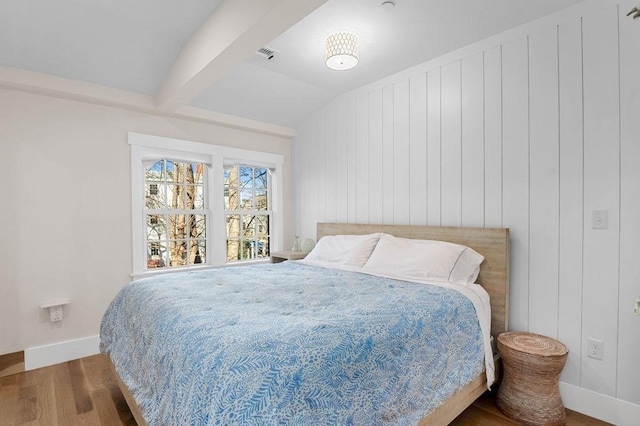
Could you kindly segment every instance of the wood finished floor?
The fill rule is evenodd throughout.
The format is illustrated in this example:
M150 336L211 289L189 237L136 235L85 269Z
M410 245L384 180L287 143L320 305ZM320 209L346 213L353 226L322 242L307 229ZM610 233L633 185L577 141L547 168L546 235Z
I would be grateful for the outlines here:
M50 426L97 425L137 425L111 372L108 361L104 356L97 355L53 366L0 378L0 425L45 425ZM518 425L505 417L496 407L492 395L487 393L477 401L457 418L451 425L459 426ZM567 426L587 426L606 425L608 424L568 410Z

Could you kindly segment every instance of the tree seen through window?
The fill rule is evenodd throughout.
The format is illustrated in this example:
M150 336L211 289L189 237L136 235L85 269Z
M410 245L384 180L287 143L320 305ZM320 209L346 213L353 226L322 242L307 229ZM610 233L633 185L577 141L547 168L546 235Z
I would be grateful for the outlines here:
M204 180L205 166L200 163L177 162L163 159L155 162L145 170L145 200L147 259L147 269L182 266L204 263L206 259L206 213Z

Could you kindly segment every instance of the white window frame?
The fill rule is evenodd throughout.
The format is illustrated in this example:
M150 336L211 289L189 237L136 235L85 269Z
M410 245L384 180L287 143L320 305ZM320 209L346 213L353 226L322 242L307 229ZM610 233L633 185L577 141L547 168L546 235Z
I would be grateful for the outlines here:
M133 278L158 274L205 268L269 261L260 260L226 263L226 228L224 202L224 165L243 164L271 169L271 183L270 194L272 206L270 251L283 250L283 169L284 159L282 155L189 141L136 133L128 133L128 141L131 148L132 220ZM206 175L206 189L205 196L208 200L206 248L206 262L202 264L179 267L147 269L147 258L144 192L144 161L163 158L187 162L197 162L205 164L209 169Z

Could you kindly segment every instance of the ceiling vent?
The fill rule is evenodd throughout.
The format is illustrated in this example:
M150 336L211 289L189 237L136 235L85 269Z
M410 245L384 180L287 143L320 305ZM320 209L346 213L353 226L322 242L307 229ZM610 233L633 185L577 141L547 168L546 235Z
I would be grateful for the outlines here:
M262 47L264 48L260 48L257 52L257 55L262 57L266 59L267 60L272 60L279 53L277 50L267 47Z

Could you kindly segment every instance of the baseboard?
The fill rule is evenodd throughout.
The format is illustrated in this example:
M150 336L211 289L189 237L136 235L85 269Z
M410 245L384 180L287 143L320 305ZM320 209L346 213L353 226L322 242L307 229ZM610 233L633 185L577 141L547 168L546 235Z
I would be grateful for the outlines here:
M25 370L24 355L24 351L17 352L7 354L0 355L0 377L4 377L26 371Z
M636 426L640 417L640 405L635 404L611 397L566 383L560 381L560 390L564 405L567 408L618 426Z
M89 337L31 348L25 349L24 354L25 370L27 371L56 364L97 354L99 353L99 344L100 340L99 336L91 336Z

